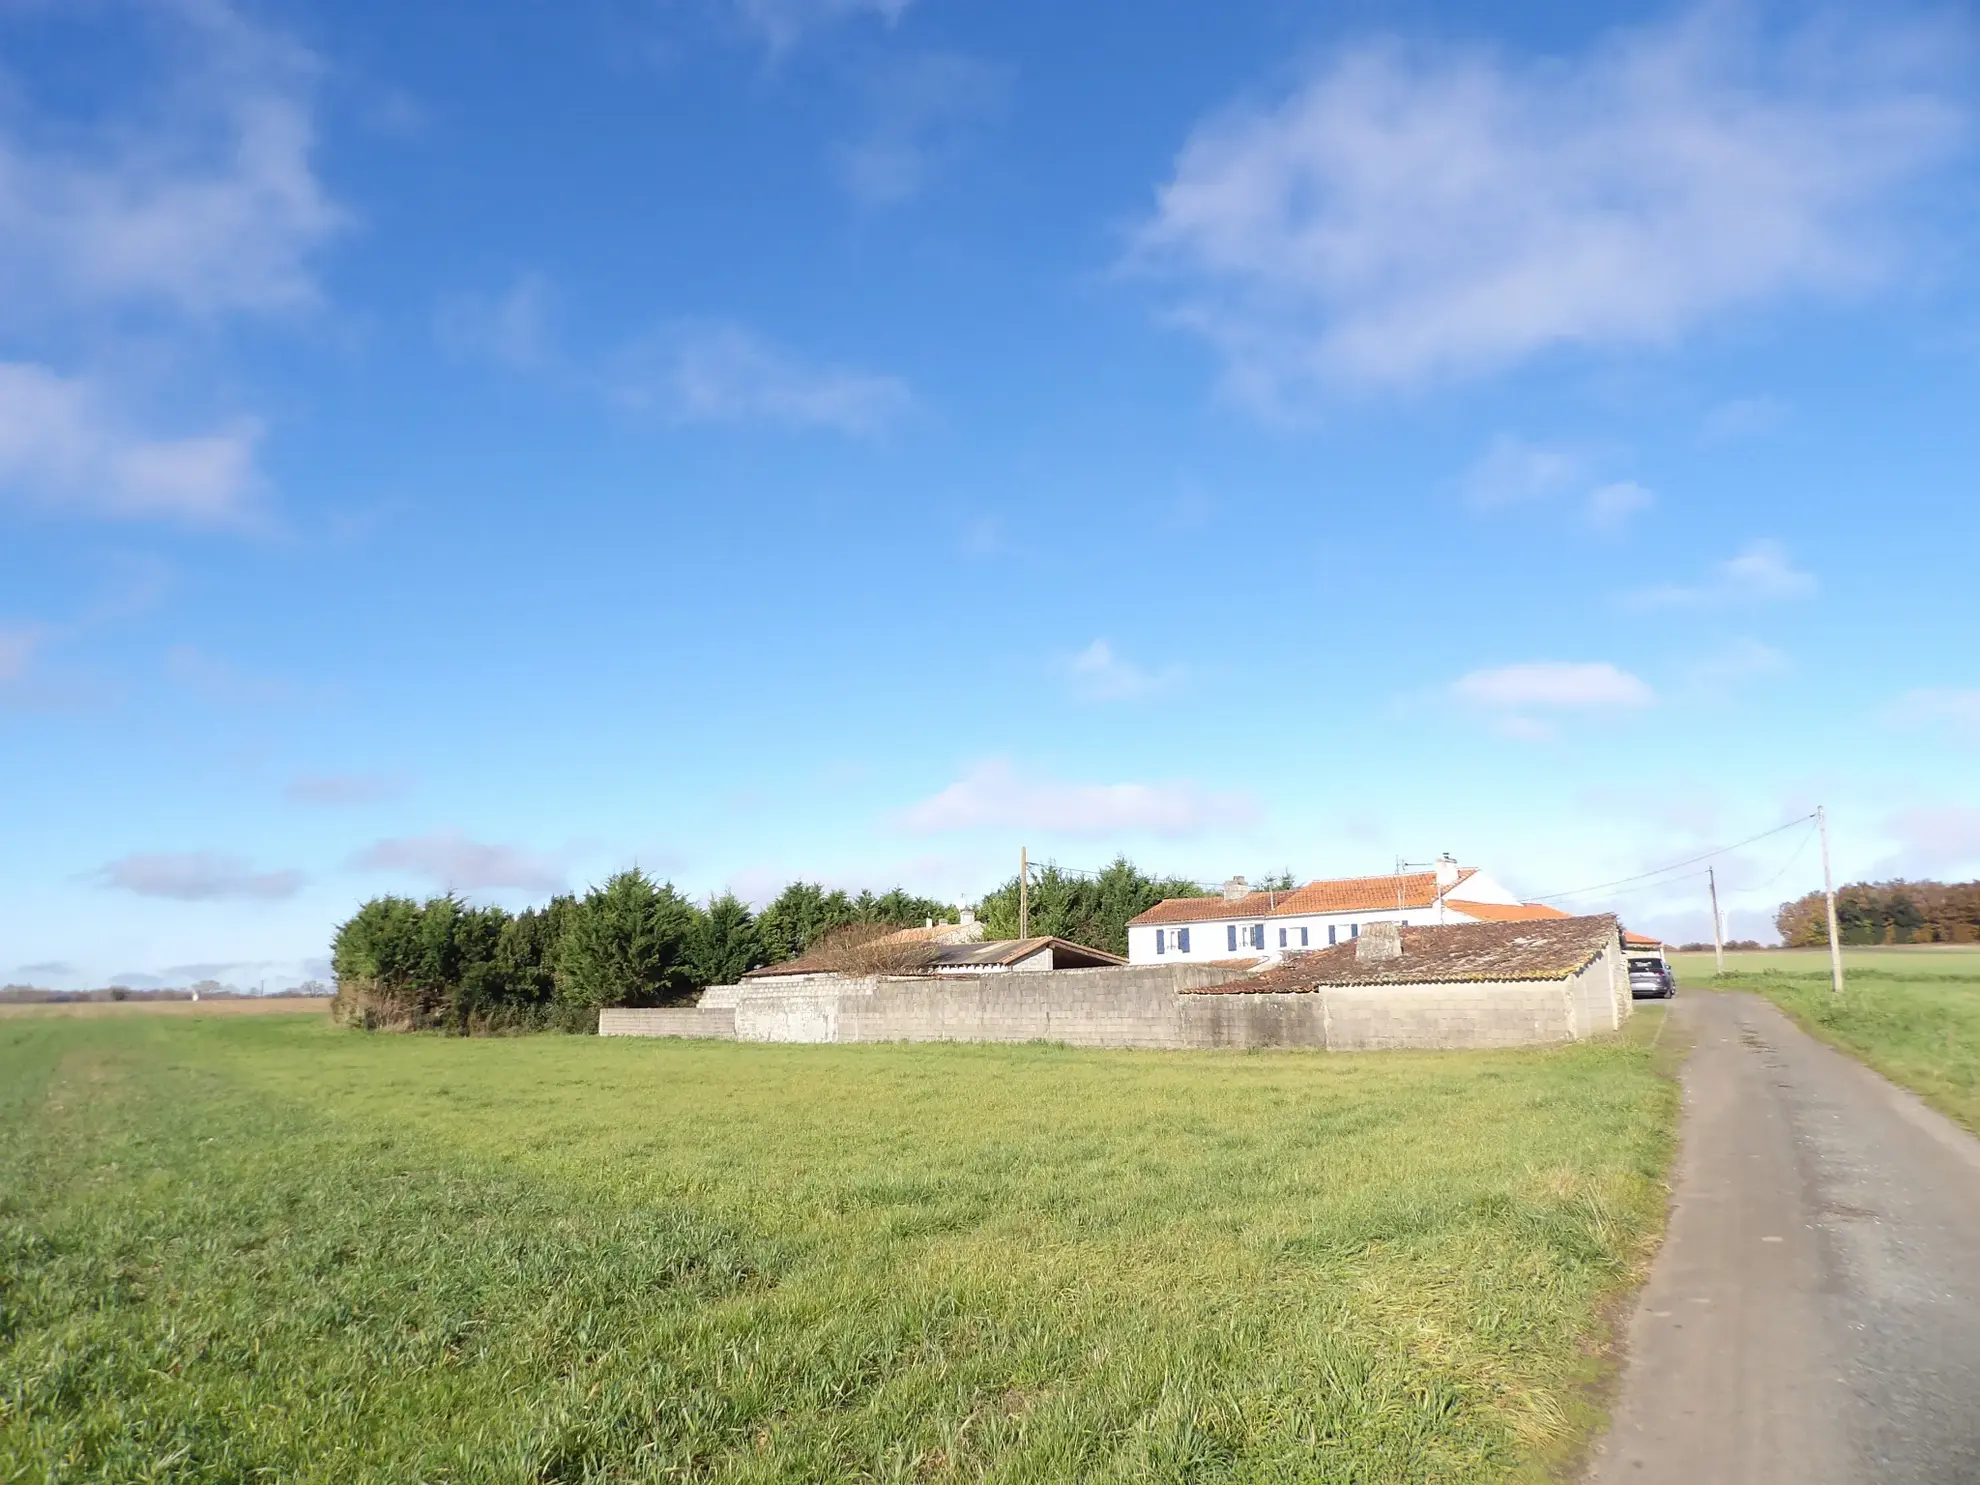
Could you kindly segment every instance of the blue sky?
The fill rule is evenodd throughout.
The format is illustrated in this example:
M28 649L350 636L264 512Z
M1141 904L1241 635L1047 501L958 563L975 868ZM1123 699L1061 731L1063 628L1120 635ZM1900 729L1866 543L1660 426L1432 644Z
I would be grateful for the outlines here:
M637 861L698 895L730 886L760 900L793 876L959 897L1010 876L1018 852L1088 868L1117 854L1188 876L1361 874L1451 851L1536 896L1622 879L1829 806L1839 877L1980 872L1980 678L1971 655L1980 445L1974 17L1970 9L1687 7L973 3L969 0L524 0L479 4L6 0L0 33L0 979L289 982L320 967L331 925L371 893L452 889L515 906ZM1820 878L1806 831L1786 831L1720 863L1741 934ZM1707 933L1700 881L1684 875L1563 899L1687 938Z

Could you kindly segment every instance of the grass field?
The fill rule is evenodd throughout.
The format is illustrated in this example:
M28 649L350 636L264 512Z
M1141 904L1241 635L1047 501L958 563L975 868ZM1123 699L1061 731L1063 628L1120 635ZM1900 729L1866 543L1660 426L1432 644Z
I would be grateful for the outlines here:
M1845 975L1855 970L1898 972L1912 978L1969 978L1980 976L1980 946L1956 945L1909 945L1843 949ZM1829 975L1829 956L1827 948L1732 951L1726 955L1728 972L1767 972ZM1708 951L1700 953L1672 953L1669 957L1682 982L1714 974L1714 955Z
M140 1016L144 1015L209 1016L286 1014L328 1015L328 999L296 997L258 997L227 1000L192 1001L135 999L123 1001L86 1001L43 1003L25 1002L0 1003L0 1016Z
M1628 1042L1496 1055L1112 1054L1038 1046L780 1047L555 1037L472 1041L362 1035L296 1017L10 1018L0 1031L0 1479L225 1481L1018 1480L1472 1481L1531 1478L1565 1458L1589 1422L1606 1312L1638 1275L1661 1223L1676 1094L1648 1046L1653 1010Z
M1980 1133L1980 948L1909 946L1845 951L1845 992L1839 997L1832 992L1827 951L1793 951L1737 956L1728 955L1728 974L1714 979L1710 954L1696 968L1679 968L1681 984L1754 990L1771 998L1805 1027L1916 1092L1976 1133Z

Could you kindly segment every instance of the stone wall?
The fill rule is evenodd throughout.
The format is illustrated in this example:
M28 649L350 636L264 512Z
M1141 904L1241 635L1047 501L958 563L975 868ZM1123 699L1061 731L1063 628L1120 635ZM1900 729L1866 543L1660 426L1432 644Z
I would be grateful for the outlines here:
M790 984L754 982L740 993L735 1009L737 1038L749 1041L1052 1041L1091 1046L1169 1048L1186 1046L1178 992L1229 980L1231 971L1202 965L1176 965L957 976L847 979Z
M1632 1009L1619 950L1610 950L1569 980L1348 986L1299 994L1186 994L1231 980L1231 970L1181 964L971 976L768 979L712 989L697 1010L602 1012L601 1035L723 1036L756 1042L1049 1041L1081 1046L1165 1049L1305 1047L1330 1050L1498 1048L1565 1042L1613 1031Z
M698 1006L691 1007L644 1009L609 1008L600 1011L599 1036L683 1037L701 1039L734 1039L735 1029L733 1010Z

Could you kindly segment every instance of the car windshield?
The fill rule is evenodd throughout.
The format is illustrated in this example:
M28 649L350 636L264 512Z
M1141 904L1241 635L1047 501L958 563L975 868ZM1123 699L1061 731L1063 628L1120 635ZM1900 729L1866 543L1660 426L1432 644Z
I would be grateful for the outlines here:
M1629 961L1629 968L1632 973L1657 973L1661 968L1661 961L1653 959L1638 959Z

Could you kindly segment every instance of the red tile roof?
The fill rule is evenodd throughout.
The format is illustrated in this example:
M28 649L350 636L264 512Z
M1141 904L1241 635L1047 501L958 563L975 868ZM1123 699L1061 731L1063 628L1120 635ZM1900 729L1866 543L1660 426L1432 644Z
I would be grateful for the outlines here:
M1480 921L1497 922L1529 921L1565 918L1571 916L1562 910L1543 904L1510 904L1482 903L1447 899L1446 905L1449 911Z
M1277 968L1238 977L1219 985L1182 992L1190 994L1304 993L1355 985L1468 982L1562 981L1581 971L1617 939L1615 917L1600 915L1507 923L1477 923L1401 928L1402 955L1387 959L1363 958L1357 941L1289 958Z
M1289 891L1255 892L1234 900L1218 896L1164 900L1131 920L1131 926L1150 926L1243 918L1264 918L1350 912L1429 908L1436 902L1437 886L1434 871L1409 874L1315 881ZM1476 873L1475 867L1460 870L1459 885Z

